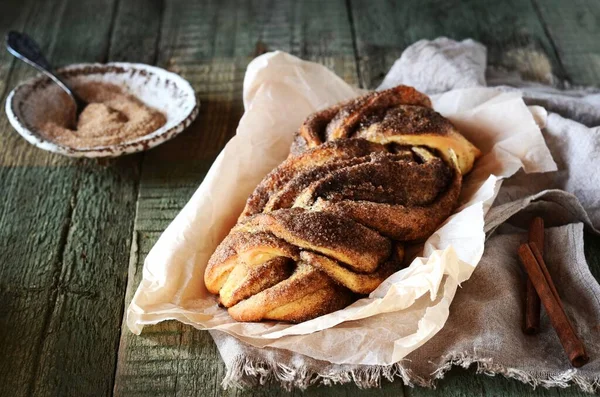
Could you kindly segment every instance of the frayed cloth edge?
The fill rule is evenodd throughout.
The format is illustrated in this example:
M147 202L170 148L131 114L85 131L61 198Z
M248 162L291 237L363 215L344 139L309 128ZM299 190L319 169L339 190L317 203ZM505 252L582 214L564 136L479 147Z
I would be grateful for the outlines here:
M476 363L476 373L491 376L499 375L525 383L535 388L540 386L546 388L556 387L565 388L575 385L585 392L592 393L600 390L600 376L592 378L579 375L577 369L572 369L559 373L534 373L504 366L493 362L492 358L484 358L468 353L446 355L440 365L431 375L428 379L417 375L411 370L403 366L401 362L386 366L351 366L347 369L324 370L319 372L306 365L294 367L241 355L236 357L228 368L225 376L221 384L224 389L233 388L245 388L274 383L289 391L295 388L304 390L310 386L317 385L332 386L330 385L353 383L361 389L374 388L380 387L383 380L393 381L400 378L405 385L412 387L416 386L435 388L438 381L454 366L467 368Z

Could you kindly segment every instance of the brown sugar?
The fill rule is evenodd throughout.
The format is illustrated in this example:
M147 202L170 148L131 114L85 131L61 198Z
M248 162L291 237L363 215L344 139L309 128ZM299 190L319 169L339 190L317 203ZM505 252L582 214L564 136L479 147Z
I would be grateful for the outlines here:
M71 129L66 123L58 123L54 121L46 121L35 127L48 139L67 146L77 148L87 148L111 145L128 142L157 130L166 123L166 118L162 113L147 106L134 96L124 93L120 87L111 84L96 82L74 87L76 91L88 104L79 116L75 129Z

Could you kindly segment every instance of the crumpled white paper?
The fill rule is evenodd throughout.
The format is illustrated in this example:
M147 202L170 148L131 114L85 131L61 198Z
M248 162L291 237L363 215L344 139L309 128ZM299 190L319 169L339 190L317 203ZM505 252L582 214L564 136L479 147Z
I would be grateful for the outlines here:
M244 103L246 111L241 120L236 134L221 152L202 183L188 203L164 232L145 260L142 281L128 309L127 324L133 333L140 334L144 325L175 319L198 328L222 330L254 346L281 348L335 363L381 365L395 363L426 342L442 328L448 318L449 308L458 286L469 278L481 258L484 247L484 216L494 200L502 180L522 168L528 173L554 171L556 167L536 122L544 124L546 115L542 108L526 106L518 93L504 93L488 88L473 88L450 91L432 98L436 110L451 120L460 131L483 152L474 169L464 180L460 207L425 243L423 256L414 260L409 267L392 275L366 298L360 300L345 309L296 325L272 322L254 323L239 323L231 319L225 309L219 308L215 297L207 292L203 280L205 266L213 251L234 224L248 196L264 176L287 156L294 132L309 113L359 95L362 91L350 86L325 67L279 52L263 54L250 63L244 81Z

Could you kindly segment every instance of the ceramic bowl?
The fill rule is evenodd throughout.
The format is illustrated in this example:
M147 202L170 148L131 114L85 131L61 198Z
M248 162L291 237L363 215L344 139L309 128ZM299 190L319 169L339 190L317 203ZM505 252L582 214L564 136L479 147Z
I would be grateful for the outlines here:
M10 92L6 102L6 113L11 124L23 138L32 144L45 150L75 157L112 157L146 150L167 141L182 132L197 117L199 106L194 91L190 84L180 76L160 68L143 64L127 63L110 63L106 64L73 64L57 71L69 83L77 85L94 82L110 83L121 87L123 91L133 95L149 106L162 112L166 117L166 124L149 134L118 144L85 148L74 148L48 140L33 127L53 112L68 112L69 103L64 103L69 98L62 94L59 87L44 76L39 76L22 83Z

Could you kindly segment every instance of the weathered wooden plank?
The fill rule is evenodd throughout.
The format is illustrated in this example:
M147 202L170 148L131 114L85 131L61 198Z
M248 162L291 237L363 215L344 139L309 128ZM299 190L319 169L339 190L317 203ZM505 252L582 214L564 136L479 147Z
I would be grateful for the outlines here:
M590 395L581 391L577 387L573 387L566 389L560 389L554 388L548 389L541 387L536 388L513 379L507 379L501 375L491 376L481 374L476 376L473 370L467 370L460 368L455 368L446 374L444 379L439 382L436 389L414 388L405 388L405 392L408 396L423 397L435 397L442 395L449 397L458 397L478 395L485 396L512 396L535 397L572 396L581 397Z
M109 395L112 389L126 280L141 156L130 156L101 165L94 161L75 160L46 153L27 144L12 131L2 113L0 120L2 135L1 171L6 188L0 222L2 233L10 234L10 239L1 239L0 254L5 258L0 290L4 299L1 338L6 357L0 368L0 395ZM116 2L111 0L81 2L70 0L36 3L30 12L25 30L34 37L56 65L78 62L106 61ZM146 61L154 58L156 51L146 46L131 46L126 37L137 29L157 38L159 16L152 26L151 15L137 23L124 16L116 22L113 40L121 45L111 48L109 58L114 59L126 55L132 60ZM28 67L18 64L12 73L8 87L34 74ZM131 16L134 3L122 4L119 10ZM20 283L14 282L11 278L22 279Z
M36 376L35 365L38 361L41 350L41 337L46 331L46 324L50 314L50 302L57 285L57 276L61 268L62 254L59 248L65 245L71 211L70 200L76 169L50 169L39 167L24 168L18 166L19 161L11 162L11 155L5 156L21 143L14 146L15 136L2 112L0 116L1 143L3 157L0 170L3 190L3 203L0 213L0 255L2 259L2 274L0 278L0 298L3 303L0 330L0 339L3 349L3 359L0 365L0 395L29 395ZM30 1L16 2L11 1L0 4L0 14L4 22L2 36L8 28L30 31L35 36L44 31L52 34L60 17L51 16L52 7L61 9L61 3L40 5ZM2 75L7 91L21 74L27 74L27 67L15 63L10 75ZM48 49L50 40L45 36L40 39L41 48ZM2 59L8 66L12 62L3 50ZM14 18L14 22L6 21L5 17Z
M36 395L107 395L111 394L119 331L123 307L122 301L126 285L128 254L130 245L138 177L138 169L135 158L122 158L105 167L90 163L79 164L73 200L73 208L67 240L62 252L62 264L50 305L52 311L46 326L46 332L42 337L42 348L38 364L39 368L34 389Z
M83 2L68 0L61 14L60 28L50 49L50 53L56 67L78 62L106 62L111 39L113 19L115 15L116 0L106 0Z
M22 29L31 10L31 2L19 0L5 0L0 5L0 37L4 38L7 32L11 30L20 30ZM11 54L6 51L0 51L0 96L4 95L7 88L7 79L14 64L13 57Z
M356 385L352 384L329 386L310 387L305 391L293 390L293 396L323 397L336 396L361 397L381 397L402 396L406 394L402 391L402 383L397 381L393 383L385 381L382 384L381 388L359 389Z
M142 155L135 155L109 161L105 166L93 161L81 161L78 165L79 176L73 199L74 203L70 229L63 253L63 262L56 299L48 327L51 332L44 340L38 377L34 389L36 393L51 395L110 395L112 391L127 275L127 270ZM64 57L72 62L79 58L92 61L119 60L124 57L133 61L150 61L155 58L156 45L134 45L143 32L153 37L158 37L161 8L141 15L140 20L130 17L140 4L129 2L121 4L117 11L120 15L112 26L116 3L112 0L90 2L90 8L80 3L69 4L65 14L69 22L61 24L57 42L66 43ZM92 15L103 22L95 32L87 27ZM85 45L87 40L94 40L95 52ZM80 33L83 41L73 40L72 32Z
M375 87L381 80L393 62L407 46L421 39L433 39L440 36L445 36L456 39L473 38L488 46L488 62L493 65L518 70L528 78L546 82L552 82L551 72L564 78L564 72L532 4L529 0L512 0L500 2L492 0L471 0L456 2L450 2L443 0L416 0L397 2L389 2L381 0L366 2L350 0L356 34L358 54L360 60L361 82L365 87Z
M66 0L58 0L44 3L26 1L22 2L22 7L28 7L22 9L16 20L27 18L27 22L23 21L20 26L13 26L20 30L24 30L35 39L50 59L54 59L52 51L54 39L66 4ZM72 162L64 157L39 150L30 145L13 130L8 121L3 110L0 114L0 139L0 145L3 149L0 153L0 166L37 165L63 165ZM2 81L6 88L2 100L3 104L9 91L20 82L36 75L34 69L20 61L16 61L7 51L1 51L0 62L14 65L10 74L6 76ZM6 3L2 2L2 7L15 7L12 11L6 9L6 15L11 16L15 13L14 9L20 9L15 2L11 1ZM8 23L2 26L2 38L12 24ZM5 13L4 9L0 18L4 18Z
M61 267L61 252L56 248L65 244L71 210L69 201L72 194L71 187L75 178L75 169L47 168L2 167L0 171L0 185L2 189L3 203L0 209L0 291L0 343L2 347L2 358L0 362L0 395L24 396L29 394L29 388L36 376L34 368L40 357L42 335L46 332L45 325L50 309L49 303L57 284L57 275Z
M303 58L321 62L352 83L357 80L352 38L344 1L338 0L325 2L314 0L299 2L284 1L268 2L263 0L250 2L238 1L219 1L193 2L182 0L175 0L166 7L162 35L159 63L175 71L183 71L187 65L199 65L200 61L230 64L233 58L241 60L241 67L245 68L248 59L266 51L279 50L290 52ZM326 20L320 15L327 15L330 19ZM179 11L186 10L185 14Z
M108 61L131 62L154 64L156 60L158 43L160 38L160 30L162 18L162 12L164 7L163 0L128 0L119 2L113 26L112 37L108 54Z
M352 83L358 82L350 28L344 2L243 2L225 1L200 3L189 1L166 3L160 48L159 63L180 73L190 81L198 92L202 105L198 119L185 134L147 153L144 160L135 225L135 233L126 301L129 302L141 278L141 269L145 256L160 234L189 198L202 179L216 155L234 132L242 112L241 92L245 67L253 55L269 50L281 49L326 64ZM244 391L221 390L219 382L224 377L224 367L212 340L207 333L171 321L147 328L141 336L134 336L124 329L121 339L114 395L125 396L157 395L204 396L289 395L276 386ZM388 389L361 392L354 386L337 387L337 393L352 395L402 395L397 384ZM329 395L331 388L313 388L302 395Z
M97 62L105 60L108 44L114 0L91 2L90 7L76 1L62 0L37 3L24 13L28 18L28 24L22 28L37 41L44 52L56 67L78 62ZM4 149L1 154L0 165L46 165L73 164L72 160L35 149L16 134L9 125L3 113L1 114L0 129L11 133L2 134L0 143ZM11 77L5 80L7 89L11 89L20 82L35 75L37 71L21 62L16 62ZM90 19L95 19L100 23L90 24ZM108 16L109 18L104 24L99 21ZM2 57L6 56L7 52L2 51ZM12 150L5 150L10 146Z
M48 319L49 330L60 334L42 347L48 350L40 373L48 383L48 389L58 393L67 391L46 368L56 363L49 359L55 346L64 351L79 334L62 326L73 319L83 325L89 322L96 328L110 327L111 321L97 322L98 318L105 320L105 316L85 317L85 311L115 312L102 306L115 304L103 294L112 295L123 286L116 285L106 293L93 283L96 269L86 269L86 266L98 266L105 258L117 265L123 248L129 246L127 228L121 226L130 222L131 190L126 187L119 188L114 185L127 185L135 179L135 172L128 169L128 162L124 162L111 163L108 171L85 162L86 170L76 172L74 167L67 167L54 174L52 170L44 170L20 168L2 169L2 182L6 181L13 188L7 196L10 204L2 207L1 225L21 225L19 230L9 227L4 230L9 237L0 251L4 258L25 258L24 251L30 256L21 265L28 271L11 273L7 279L11 289L0 283L0 292L5 299L1 318L7 322L0 329L0 340L9 353L6 367L0 366L0 374L18 374L14 367L28 369L27 364L36 360L28 355L32 350L28 343L38 332L37 321L41 312L39 302L46 302L50 293L58 288L56 308ZM193 55L187 65L184 59L178 59L186 74L204 90L204 82L212 93L202 99L218 102L201 115L212 120L202 123L202 127L213 126L225 120L223 130L232 132L230 113L241 114L241 106L230 108L231 96L224 95L240 88L239 77L247 60L239 58L231 68L231 52L236 59L265 48L281 48L309 58L318 59L332 67L350 81L355 80L356 69L341 49L350 41L336 34L343 15L338 4L326 3L323 7L332 9L323 12L331 17L324 23L310 13L305 13L302 5L287 6L276 2L273 13L263 13L260 4L239 4L223 6L220 16L212 25L226 31L211 49L214 53L203 58ZM185 159L181 166L172 166L178 159L180 146L172 144L170 149L160 150L144 169L146 177L145 199L140 200L139 213L155 214L140 219L140 225L135 240L151 244L158 236L152 229L162 230L168 221L189 196L201 178L208 160L220 149L228 135L217 129L215 133L185 140L186 154L201 153L198 159L192 162ZM177 360L166 360L167 371L164 379L152 363L146 360L148 346L140 347L141 360L146 364L146 382L124 383L130 387L122 390L141 393L137 386L143 386L152 394L159 394L155 386L171 392L171 384L165 379L174 381L174 389L181 395L198 391L204 381L214 381L222 376L222 364L214 371L205 371L202 376L197 373L207 367L200 362L199 357L213 357L212 364L219 362L215 349L207 334L191 330L176 323L170 323L177 327L174 332L177 337L171 342L161 337L154 339L150 333L146 334L152 346L157 346L165 356L178 352ZM156 15L160 15L154 2L150 9L144 9L140 18L149 29L142 34L129 26L134 18L123 16L115 22L114 37L129 35L140 40L148 39L139 46L142 53L139 58L132 52L138 47L130 43L112 41L109 59L148 60L155 56L146 52L152 48L153 29L157 28ZM23 145L17 147L16 155L3 156L4 164L70 164L71 160L41 153L20 141ZM78 11L63 7L66 2L59 2L38 10L35 19L37 25L30 27L46 34L39 40L52 41L53 35L46 33L57 30L45 27L44 18L61 20L55 16L65 14L72 19L82 15ZM65 62L87 58L91 60L104 60L107 56L76 46L64 52ZM110 240L108 245L114 245L112 252L105 247L107 253L89 253L79 246L107 238L121 241ZM68 382L77 374L84 376L89 373L56 360ZM98 271L99 276L118 283L124 279L115 267ZM218 78L213 81L201 75L209 73L235 74L230 83L221 86ZM64 273L55 278L52 271L57 265L63 270L63 263L56 259L56 246L65 247ZM96 394L98 376L73 391L82 394L88 392ZM99 356L94 353L83 352L78 354L89 371ZM251 23L257 29L245 29L245 13L258 14L257 19L265 17L264 22ZM115 222L119 218L121 223L112 234L102 230L97 232L98 225ZM93 40L97 37L81 26L73 31L84 40ZM84 346L106 347L108 339L100 339L100 343L92 344L88 341L74 345L78 351ZM36 237L35 244L27 245L13 237L19 234ZM43 198L50 197L49 203L29 200L27 205L21 207L21 201L26 201L36 192ZM3 384L13 394L24 390L21 383L14 389L13 377ZM19 329L22 338L16 338L9 332L19 323L28 324L25 330ZM60 235L50 233L43 235L32 233L40 223L46 231L61 230ZM270 389L241 393L247 395L278 394ZM330 389L310 389L307 395L329 394ZM355 393L355 387L335 388L336 393ZM119 5L119 15L127 10L132 3L124 2ZM171 375L169 364L177 363L176 372L186 376ZM186 51L194 53L194 31ZM174 348L176 340L178 344L195 346L189 350ZM68 226L71 210L75 214L72 228ZM31 263L52 263L55 267L47 265L29 267ZM9 277L24 278L23 287ZM173 196L163 191L174 187L178 190ZM93 210L98 206L108 213L96 214ZM15 153L12 143L3 153ZM280 34L281 29L290 27L290 34ZM154 165L155 161L165 161L171 165ZM265 39L254 42L255 32ZM69 361L74 357L62 354L61 359ZM95 7L91 12L98 14L105 11ZM98 195L95 189L104 188L105 194ZM113 195L119 197L118 202L109 203ZM33 252L33 248L39 246L49 248ZM378 395L379 391L368 391L365 395ZM139 261L130 269L139 271ZM193 365L187 365L188 355L192 357ZM61 285L65 281L77 280L73 284ZM57 210L48 214L44 210L50 210L57 205ZM14 378L19 382L31 374L25 373L23 378ZM21 78L18 74L14 74L13 83ZM173 172L162 172L163 168L173 169ZM303 35L314 37L309 40L302 39ZM220 3L212 3L212 7L221 7ZM178 68L178 62L173 62L173 69ZM132 7L127 15L135 15ZM236 33L227 35L233 27ZM334 33L333 37L327 35L328 30ZM42 257L41 253L47 253L49 258ZM104 356L99 363L107 363ZM67 372L73 369L77 371L72 374ZM76 273L81 266L82 274ZM228 19L234 14L236 20ZM173 33L170 37L180 37ZM52 186L48 188L42 181ZM1 280L6 280L3 272ZM243 45L232 44L238 41ZM166 333L159 329L158 334ZM219 393L215 385L214 392ZM24 190L15 191L17 187Z
M111 20L116 0L90 2L90 6L76 1L56 0L42 3L22 13L21 18L27 15L32 22L26 26L26 30L39 44L53 64L57 67L72 63L87 62L106 62L109 48L109 41L113 43L108 54L108 60L117 61L153 62L156 54L156 42L159 36L159 25L162 6L160 2L126 1L119 6L114 28ZM2 111L0 118L0 131L7 131L0 135L0 146L6 149L0 152L0 165L14 166L19 165L70 165L75 164L74 160L37 149L30 145L13 130ZM6 88L6 93L20 82L37 74L33 68L20 62L16 63L9 79L2 79L2 70L7 69L13 58L5 51L0 51L0 96L3 84ZM9 8L7 12L0 15L3 23L5 16L14 17L16 7ZM19 18L14 18L15 22L0 24L3 29L7 30L12 26L17 27ZM62 20L68 21L62 28L63 33L57 37L59 29L59 25ZM6 6L16 1L12 0ZM141 39L144 34L147 39Z
M600 85L600 2L593 0L581 0L567 1L551 0L545 1L531 0L542 20L547 32L555 46L567 75L572 83L584 85Z

